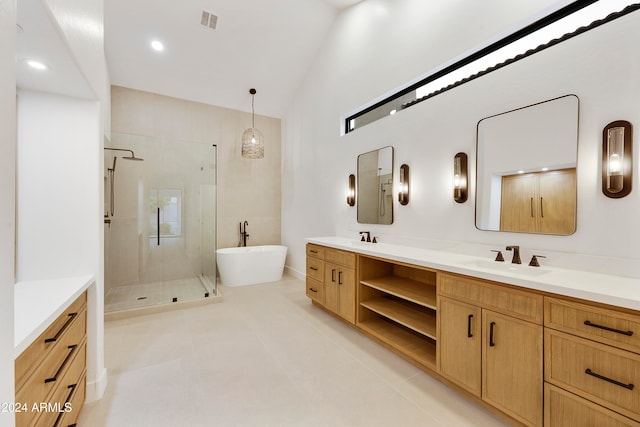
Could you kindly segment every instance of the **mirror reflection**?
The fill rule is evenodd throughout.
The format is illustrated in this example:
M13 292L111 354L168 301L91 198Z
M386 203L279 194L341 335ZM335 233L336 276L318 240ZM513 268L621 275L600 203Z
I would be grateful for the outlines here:
M574 94L554 99L482 119L477 124L476 227L482 230L567 235L574 233L576 226L576 178L579 100Z
M393 147L385 147L380 149L358 155L357 203L357 217L358 223L367 224L393 224Z

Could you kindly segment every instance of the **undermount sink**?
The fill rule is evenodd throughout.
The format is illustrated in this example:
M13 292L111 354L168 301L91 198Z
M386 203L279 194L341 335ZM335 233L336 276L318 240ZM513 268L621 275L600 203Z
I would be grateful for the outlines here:
M501 272L513 273L532 276L537 276L545 274L549 272L549 270L539 267L532 267L525 264L514 264L508 261L501 262L486 260L476 260L465 264L466 265L479 268Z

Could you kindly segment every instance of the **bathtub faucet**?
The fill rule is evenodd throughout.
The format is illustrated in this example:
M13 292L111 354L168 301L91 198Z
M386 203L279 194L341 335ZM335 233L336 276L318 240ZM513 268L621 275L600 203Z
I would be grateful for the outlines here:
M247 245L247 240L249 236L249 235L246 230L246 228L248 225L248 221L244 221L244 223L240 222L240 241L238 245L239 246L246 247Z

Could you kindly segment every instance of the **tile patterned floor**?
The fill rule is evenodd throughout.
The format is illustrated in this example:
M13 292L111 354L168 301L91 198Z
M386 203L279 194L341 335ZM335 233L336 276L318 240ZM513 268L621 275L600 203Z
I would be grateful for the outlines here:
M125 426L277 426L282 427L345 426L442 427L487 426L506 426L501 421L347 325L312 305L304 294L304 282L287 276L280 282L231 288L221 286L224 302L105 322L106 363L110 377L105 397L98 402L85 405L79 421L80 427Z
M170 303L174 297L180 301L191 300L204 297L206 290L199 278L194 277L157 283L141 284L113 287L107 293L105 297L105 312L109 313L115 311L132 309Z

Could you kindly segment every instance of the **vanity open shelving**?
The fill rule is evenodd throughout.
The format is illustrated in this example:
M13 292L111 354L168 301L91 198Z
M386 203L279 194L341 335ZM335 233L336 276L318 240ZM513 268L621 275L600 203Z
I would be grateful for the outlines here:
M436 271L365 256L360 256L358 265L359 277L357 325L363 330L397 351L415 361L432 369L436 367Z

